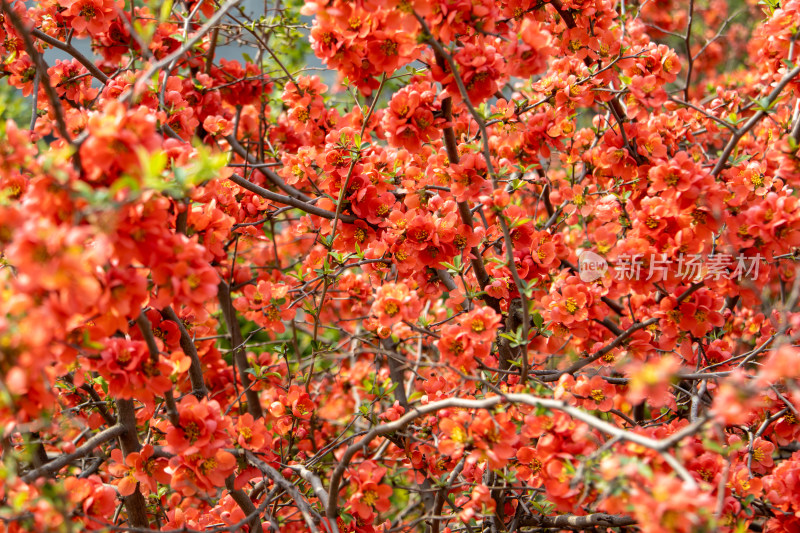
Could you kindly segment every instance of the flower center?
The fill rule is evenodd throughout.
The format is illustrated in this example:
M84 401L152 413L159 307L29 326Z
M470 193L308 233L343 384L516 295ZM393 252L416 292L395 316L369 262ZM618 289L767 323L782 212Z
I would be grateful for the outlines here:
M213 470L217 467L217 463L214 457L206 460L201 464L200 469L204 475L209 472Z
M276 306L272 305L265 310L265 311L267 318L271 321L278 321L280 318L280 313Z
M397 55L397 51L398 45L395 41L389 39L385 39L381 45L381 49L386 56L392 56Z
M86 18L84 19L90 20L95 17L96 13L94 6L90 4L85 4L81 9L79 13L80 16Z
M200 432L198 427L195 422L190 422L184 425L184 433L187 439L192 443L196 442L200 436Z
M377 501L378 497L378 496L377 492L373 490L369 490L364 493L363 498L363 502L367 505L371 506Z
M457 426L452 429L451 434L451 440L458 443L465 443L467 440L467 435L464 429L459 426Z
M399 306L394 302L387 302L384 307L384 311L388 316L392 317L396 315L399 311Z
M567 298L564 305L566 310L571 314L575 314L578 308L578 306L577 302L574 298L570 297L568 298Z

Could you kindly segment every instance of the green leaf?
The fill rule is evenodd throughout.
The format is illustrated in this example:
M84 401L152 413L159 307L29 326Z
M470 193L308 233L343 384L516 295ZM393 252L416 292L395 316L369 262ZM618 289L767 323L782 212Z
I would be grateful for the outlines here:
M99 376L94 378L93 382L100 385L103 391L107 396L109 389L109 384L103 377Z

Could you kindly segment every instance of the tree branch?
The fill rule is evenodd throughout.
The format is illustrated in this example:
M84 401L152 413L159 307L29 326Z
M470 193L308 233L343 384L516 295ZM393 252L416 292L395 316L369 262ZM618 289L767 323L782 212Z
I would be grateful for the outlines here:
M267 177L269 181L295 199L308 203L312 200L309 196L288 184L278 175L267 167L259 160L250 154L238 141L235 136L231 134L224 138L231 146L234 151L241 157L255 167Z
M251 532L259 533L263 533L263 529L258 511L253 503L246 493L243 490L234 488L235 475L231 474L225 481L226 487L234 500L244 513L245 516L252 517L249 523Z
M138 437L136 418L133 400L129 399L117 399L118 419L124 430L119 437L120 445L123 456L140 451L141 447ZM125 497L124 500L130 523L135 527L149 527L149 521L147 516L146 503L142 494L138 489L138 483L135 491L130 495Z
M760 109L745 123L743 127L735 132L729 140L722 154L718 160L712 171L712 176L716 178L726 166L728 159L741 139L764 117L769 113L763 109ZM771 93L767 97L763 107L768 109L776 100L784 89L800 72L800 64L786 74Z
M595 513L581 516L572 515L548 516L538 516L528 517L521 520L520 525L524 527L535 527L545 529L563 529L580 530L588 528L601 527L622 527L636 525L636 520L630 517L622 515L612 515L604 513Z
M184 41L180 48L153 64L141 75L137 77L137 83L119 98L120 101L129 101L133 96L136 91L136 85L140 82L149 80L151 76L164 67L181 57L193 48L195 44L203 38L227 13L231 9L237 5L241 0L229 0L218 9L198 30L193 36Z
M266 199L297 208L307 213L331 220L335 218L335 213L320 208L293 197L279 194L259 186L234 173L229 179L236 184ZM349 215L340 215L339 219L347 223L355 223L356 217ZM316 201L312 199L311 202Z
M475 400L458 398L450 398L417 407L396 420L373 428L366 435L346 449L331 477L329 485L329 494L330 498L326 513L329 520L334 521L338 515L338 495L342 478L352 458L360 451L364 450L372 440L379 436L385 436L403 429L419 417L447 408L488 409L502 403L516 403L560 411L575 419L585 423L594 429L622 441L627 441L657 452L671 465L675 465L675 459L666 452L683 438L700 430L706 419L700 419L680 431L665 439L657 440L619 428L565 402L553 399L542 398L527 394L515 393ZM678 472L686 483L697 484L682 467Z
M245 394L247 401L247 411L256 419L263 417L263 413L258 392L252 389L251 385L252 381L251 376L248 372L250 368L247 359L243 339L237 318L231 301L230 288L225 281L220 281L218 288L218 297L224 320L227 326L231 339L234 361L239 373L240 379L245 390Z
M313 511L311 507L305 498L297 489L297 487L284 478L283 475L249 451L235 450L236 454L245 458L250 463L257 468L290 496L299 509L304 520L311 531L320 533L314 522L312 514L321 522L321 517ZM330 525L334 527L334 532L336 533L335 523L334 519Z
M204 382L202 367L194 342L191 336L180 318L171 306L167 306L163 311L167 318L177 324L181 335L180 344L183 351L191 360L191 365L189 369L189 376L193 390L193 394L199 398L202 398L208 395L208 390Z
M109 82L109 77L98 68L90 59L85 56L76 48L70 44L65 43L50 36L37 28L33 28L30 33L38 39L45 42L50 45L65 52L71 56L84 66L95 78L105 85Z
M36 48L30 34L26 29L23 22L16 13L5 0L0 0L0 5L8 17L12 25L16 31L23 39L26 51L34 64L39 75L39 79L44 89L52 108L55 119L57 129L62 138L69 144L74 145L73 141L68 131L64 116L64 111L58 96L50 83L50 79L43 58ZM33 89L38 91L38 86Z
M88 455L97 447L104 443L121 436L126 430L122 424L116 424L96 434L73 452L69 454L65 454L56 458L42 466L31 471L22 476L22 480L27 483L31 483L40 477L50 475L57 472L61 469L77 459L83 458Z

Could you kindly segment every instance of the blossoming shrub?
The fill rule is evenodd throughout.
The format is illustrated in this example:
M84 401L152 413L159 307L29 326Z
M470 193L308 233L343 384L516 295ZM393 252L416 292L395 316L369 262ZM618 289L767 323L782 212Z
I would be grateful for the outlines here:
M0 474L0 533L44 531L311 531L330 532L567 530L673 532L799 532L800 284L800 66L800 2L544 0L341 0L279 3L253 18L234 1L0 0L0 76L29 102L32 116L0 124L0 424L3 447ZM247 44L242 61L220 56L233 39ZM309 53L324 66L307 69Z

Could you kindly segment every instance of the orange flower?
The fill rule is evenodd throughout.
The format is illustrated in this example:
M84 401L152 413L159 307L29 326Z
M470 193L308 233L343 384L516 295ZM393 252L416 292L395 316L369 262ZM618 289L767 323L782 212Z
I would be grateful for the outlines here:
M116 16L116 9L122 10L124 6L122 1L118 0L61 0L60 5L66 8L64 15L65 19L69 20L71 26L77 33L81 34L87 31L93 35L97 35L106 31Z
M682 365L679 360L670 356L665 356L652 362L635 362L628 365L627 370L630 379L626 396L628 401L632 404L637 404L646 400L650 406L675 408L675 398L670 392L670 387L674 376Z
M112 517L117 503L116 492L113 487L104 484L100 476L92 475L84 479L72 477L65 479L64 486L69 501L80 505L82 511L87 518L83 524L90 530L106 530L110 521L108 517Z
M167 460L163 458L152 458L154 450L152 445L146 443L140 452L133 452L123 458L122 451L118 448L113 450L111 454L112 463L108 470L116 477L121 477L117 486L122 496L128 496L134 492L138 482L145 495L152 492L157 492L157 483L168 484L171 478L165 471Z
M459 323L463 329L472 340L491 343L495 336L502 317L491 308L487 307L478 307L466 314L459 317Z
M590 409L596 409L605 412L609 411L614 405L614 399L616 395L615 386L607 382L601 375L596 375L587 380L585 376L580 376L572 390L574 395L583 397L581 403L583 408Z
M168 465L172 471L171 486L186 496L192 496L199 493L210 494L216 493L217 488L224 486L226 478L235 471L237 462L235 456L224 450L218 449L210 453L197 453L172 457Z
M170 424L166 429L167 451L175 454L190 455L198 454L211 455L214 451L227 445L230 441L227 431L230 425L230 421L222 415L223 411L217 400L199 400L191 394L184 397L178 405L179 419L179 427Z
M244 448L255 451L259 451L266 447L270 447L272 440L268 434L263 420L255 420L251 414L245 413L238 418L235 428L235 434L239 445Z
M409 290L408 286L404 283L387 283L377 289L375 300L371 309L371 314L378 318L381 325L388 327L402 320L416 322L419 316L419 312L421 309L421 303L415 293Z
M550 295L546 298L550 312L551 320L563 323L566 327L575 322L583 321L588 319L588 305L590 301L590 296L585 286L574 283L562 288L560 295L556 293Z
M259 280L256 286L249 284L244 289L244 296L235 299L233 303L234 307L250 320L275 333L281 333L285 331L284 321L292 320L297 312L294 308L289 307L290 302L288 296L289 285L279 284L264 280Z
M155 394L162 394L173 386L169 377L172 372L172 368L166 357L159 355L157 363L153 361L144 341L131 341L123 338L113 337L108 340L105 348L96 359L91 359L91 367L107 380L113 395L120 398L135 398L147 403L152 403Z
M411 83L395 93L390 102L389 108L384 115L383 122L389 141L393 146L400 147L413 152L418 151L423 143L438 138L440 134L440 127L444 121L440 118L434 118L434 113L438 112L440 106L435 103L436 91L433 83Z

